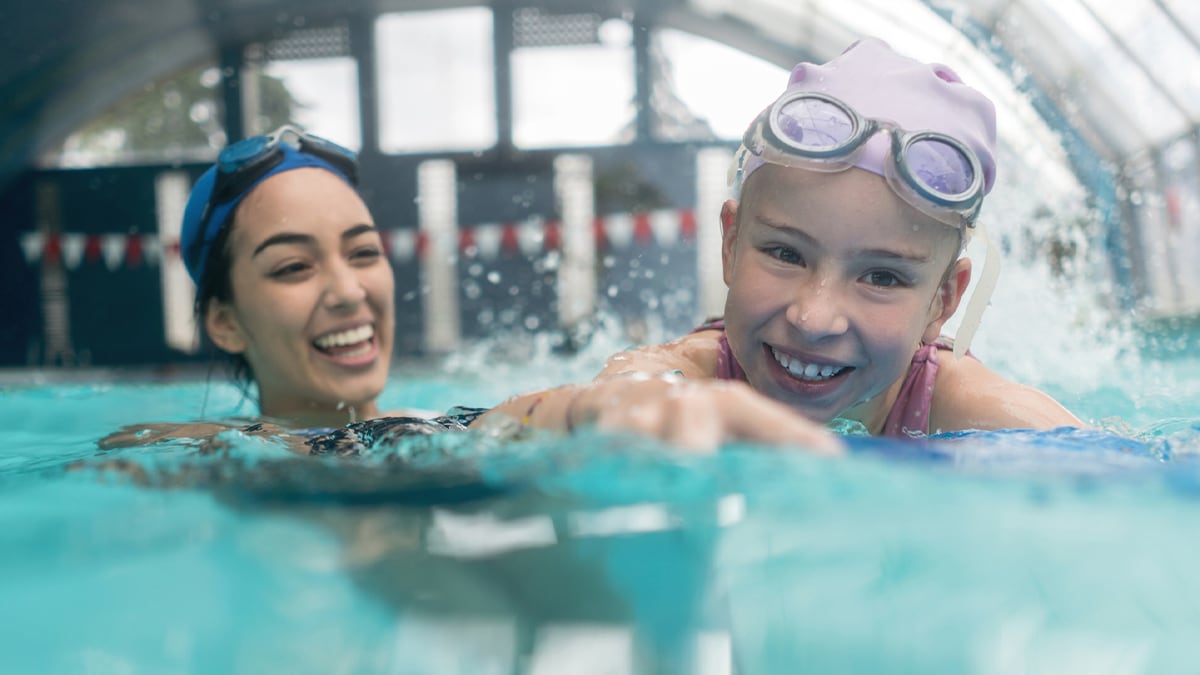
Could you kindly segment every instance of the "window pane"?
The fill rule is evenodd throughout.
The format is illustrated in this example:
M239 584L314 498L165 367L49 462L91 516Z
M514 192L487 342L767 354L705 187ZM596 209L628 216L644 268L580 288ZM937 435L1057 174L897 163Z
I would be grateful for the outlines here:
M217 100L220 81L219 70L207 63L171 75L157 82L148 84L91 120L65 138L62 144L44 154L39 163L44 166L78 167L177 161L209 161L225 141Z
M658 39L678 98L695 116L707 122L718 139L739 140L751 121L773 97L782 92L788 79L788 71L768 62L713 41L675 30L661 30Z
M396 153L438 150L466 150L485 149L494 145L497 139L493 65L492 12L486 8L466 8L452 10L382 15L376 23L380 133L380 148L383 152Z
M316 59L303 59L269 62L264 68L264 74L281 80L294 101L291 112L291 119L308 131L355 150L361 148L361 133L359 121L359 91L357 77L357 66L353 58L346 57ZM270 132L274 125L269 121L264 124L260 123L255 131Z
M634 58L627 31L623 34L611 26L604 33L617 36L602 43L549 47L523 47L512 52L514 115L514 143L519 147L571 147L613 144L632 141L634 133Z

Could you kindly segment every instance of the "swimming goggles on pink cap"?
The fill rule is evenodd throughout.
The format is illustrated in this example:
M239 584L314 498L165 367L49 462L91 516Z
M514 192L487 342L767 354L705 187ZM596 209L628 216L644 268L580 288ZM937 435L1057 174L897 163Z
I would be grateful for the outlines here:
M744 165L746 151L768 163L823 172L839 172L856 165L871 138L880 131L888 131L891 139L890 159L883 159L883 174L895 192L915 208L938 221L956 227L973 227L985 194L984 173L978 157L963 143L942 133L931 131L905 131L891 121L864 118L842 101L828 94L810 91L786 93L752 123L744 135L742 156L736 160L740 169Z

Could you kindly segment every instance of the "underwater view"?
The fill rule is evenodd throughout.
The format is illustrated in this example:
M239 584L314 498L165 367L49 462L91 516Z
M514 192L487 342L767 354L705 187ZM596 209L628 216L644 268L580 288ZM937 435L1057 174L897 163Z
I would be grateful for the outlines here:
M513 673L1038 672L1170 673L1191 670L1200 615L1199 543L1188 533L1200 510L1200 420L1191 404L1200 393L1200 360L1176 348L1195 336L1159 331L1153 340L1125 325L1101 334L1058 311L1043 318L1043 344L1074 341L1069 364L986 338L987 321L976 351L1008 371L1044 374L1040 385L1095 427L1089 430L965 432L907 441L870 438L845 425L849 456L823 459L794 449L732 444L713 454L692 454L638 437L587 432L569 437L537 431L507 441L484 432L408 437L348 458L300 457L265 439L229 432L216 450L183 440L102 452L96 440L135 419L166 421L238 416L253 407L221 376L177 378L102 372L88 383L36 372L8 374L0 423L8 434L0 456L1 652L9 672L70 673ZM400 364L383 396L386 405L441 410L457 405L488 405L516 391L588 377L623 338L605 328L576 356L555 354L547 337L487 341L437 363ZM1043 280L1028 272L1013 276L1020 309ZM998 293L989 321L1002 326L1007 296Z

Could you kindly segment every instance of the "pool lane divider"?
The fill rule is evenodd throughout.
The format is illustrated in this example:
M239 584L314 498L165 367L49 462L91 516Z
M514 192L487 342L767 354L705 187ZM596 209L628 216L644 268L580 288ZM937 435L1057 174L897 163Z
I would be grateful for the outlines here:
M52 233L35 231L22 233L19 242L26 264L60 265L68 270L76 270L85 265L101 264L110 271L158 266L163 260L179 260L180 248L178 240L162 241L157 234L95 233L64 232ZM521 222L509 223L486 223L459 226L457 248L464 257L493 260L502 255L519 255L530 258L562 248L562 225L556 220L532 218ZM652 245L671 247L696 237L696 214L690 209L629 213L617 213L595 218L593 229L597 249L619 250ZM391 260L400 263L410 262L428 254L428 235L413 228L397 228L382 231L384 246Z

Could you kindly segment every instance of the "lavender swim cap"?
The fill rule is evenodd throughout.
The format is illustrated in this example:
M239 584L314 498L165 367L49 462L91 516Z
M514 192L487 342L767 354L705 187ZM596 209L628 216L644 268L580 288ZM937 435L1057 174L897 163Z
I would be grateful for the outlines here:
M892 121L907 131L934 131L953 137L968 146L977 156L983 169L984 191L988 193L994 184L996 134L994 105L986 96L962 82L956 73L945 65L934 63L926 64L897 53L883 40L868 37L855 42L837 57L822 65L801 63L793 67L785 93L800 91L822 92L838 98L864 117ZM853 165L880 175L885 175L884 162L889 161L890 141L886 134L877 133L867 143ZM738 192L752 173L765 163L762 158L746 152L737 185Z

